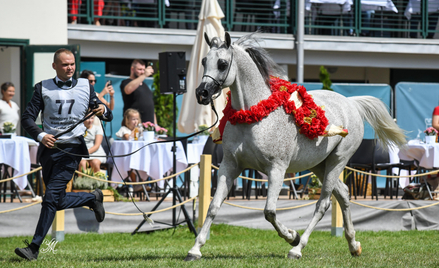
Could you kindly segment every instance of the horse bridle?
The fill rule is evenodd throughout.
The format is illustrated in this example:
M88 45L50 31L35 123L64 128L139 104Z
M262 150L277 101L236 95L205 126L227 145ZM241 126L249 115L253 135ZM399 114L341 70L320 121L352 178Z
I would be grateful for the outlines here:
M213 77L207 74L203 75L202 79L205 77L212 79L215 84L216 84L221 90L224 83L228 77L233 61L233 54L234 56L233 50L231 52L231 58L230 63L229 65L225 76L224 79L223 79L219 81L217 80ZM216 95L212 95L211 101L212 101L220 96L221 92L220 90ZM234 48L230 45L230 49L232 49Z

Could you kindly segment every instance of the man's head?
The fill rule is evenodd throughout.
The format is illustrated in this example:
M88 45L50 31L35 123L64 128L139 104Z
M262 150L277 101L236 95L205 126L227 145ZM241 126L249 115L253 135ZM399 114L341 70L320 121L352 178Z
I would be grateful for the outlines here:
M145 73L145 63L144 61L139 59L134 59L131 65L131 70L130 68L131 73L130 75L132 79L134 79Z
M54 55L54 59L52 65L53 69L56 71L58 78L64 81L68 80L74 75L76 66L75 65L75 59L74 55L70 50L62 48L62 49L57 50Z

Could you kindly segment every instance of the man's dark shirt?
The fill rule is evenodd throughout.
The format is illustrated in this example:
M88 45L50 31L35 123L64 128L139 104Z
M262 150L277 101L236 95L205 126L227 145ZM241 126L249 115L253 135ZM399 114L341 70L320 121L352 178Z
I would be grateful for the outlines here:
M128 108L132 108L138 110L140 114L141 120L143 122L150 122L154 123L154 105L153 94L149 87L143 82L138 88L129 95L125 94L124 87L133 80L129 78L124 80L123 80L120 86L122 93L124 104L123 112L125 112Z

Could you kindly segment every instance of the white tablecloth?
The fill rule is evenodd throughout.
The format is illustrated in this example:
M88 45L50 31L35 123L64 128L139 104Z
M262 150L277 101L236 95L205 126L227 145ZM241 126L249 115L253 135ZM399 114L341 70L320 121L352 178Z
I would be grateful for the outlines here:
M114 158L114 162L115 166L112 172L112 181L121 181L128 176L128 172L132 169L147 173L152 179L161 179L166 172L173 168L173 154L171 150L174 142L166 142L164 143L155 143L145 147L138 152L132 155L124 157L118 157ZM117 140L112 143L111 150L113 155L121 155L133 152L148 143L144 141L117 141ZM177 147L176 158L177 162L176 167L177 172L184 170L187 166L187 159L181 142L176 142ZM121 174L122 178L119 175L117 171L116 166Z
M10 139L0 139L0 163L5 164L13 168L13 172L12 176L14 176L26 173L30 171L31 161L30 159L29 146L38 145L35 141L21 136L17 136ZM13 180L22 191L27 185L27 177L23 176Z
M421 10L421 0L409 0L409 2L406 7L404 14L409 21L411 18L411 14L419 14L421 13L420 8ZM428 13L431 13L438 12L439 8L439 0L428 0Z
M339 15L342 13L346 13L350 11L353 4L353 0L309 0L309 3L307 0L305 4L305 9L310 12L311 6L310 4L320 4L318 8L321 13L321 14L328 15Z
M361 0L361 7L362 11L375 10L392 11L396 13L398 13L398 11L396 7L392 1L390 0Z
M187 144L187 157L188 163L192 164L201 162L200 161L200 157L203 151L205 144L201 143L191 143Z
M420 166L429 169L439 168L439 143L427 144L417 140L409 141L406 149L400 150L399 155L400 159L410 161L417 160Z

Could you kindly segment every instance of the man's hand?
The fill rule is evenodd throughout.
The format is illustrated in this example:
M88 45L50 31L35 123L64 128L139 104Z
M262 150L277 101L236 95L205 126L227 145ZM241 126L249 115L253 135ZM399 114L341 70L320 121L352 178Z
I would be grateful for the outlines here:
M93 110L93 111L96 115L97 116L102 116L104 114L105 110L105 106L103 104L99 104L99 107Z
M152 75L153 73L154 75L154 68L153 70L152 66L148 66L145 70L145 74L144 72L145 77L148 77Z
M46 134L41 141L41 143L48 148L52 148L54 145L56 141L56 137L55 139L54 136L50 134Z

